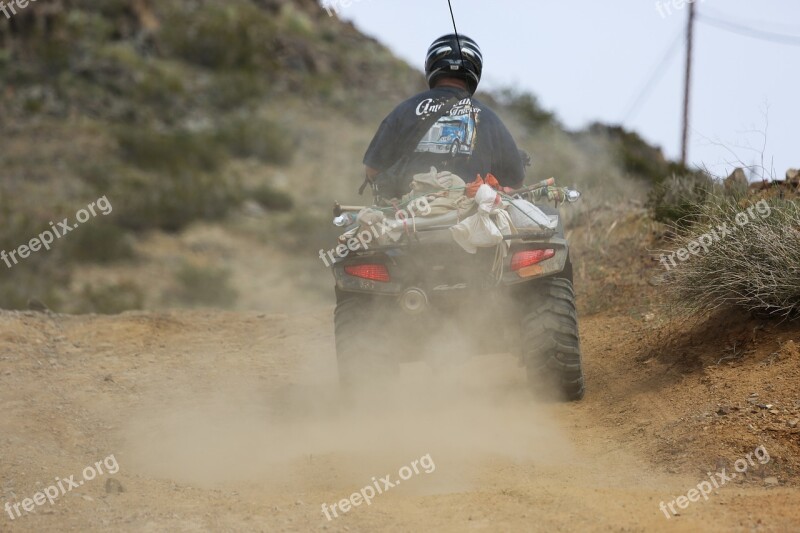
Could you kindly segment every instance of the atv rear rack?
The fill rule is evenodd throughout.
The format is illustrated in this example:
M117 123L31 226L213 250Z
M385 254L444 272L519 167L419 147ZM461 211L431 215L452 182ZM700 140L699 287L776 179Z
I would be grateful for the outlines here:
M419 240L417 234L430 234L434 231L443 231L450 228L446 226L444 227L435 227L419 230L414 234L408 234L395 243L386 245L371 245L368 249L351 252L355 256L409 248L422 244L430 244L433 242L421 243ZM513 235L503 235L503 241L515 241L530 242L537 241L546 242L557 236L557 230L544 229L537 231L529 231ZM456 244L448 234L442 243L449 243Z

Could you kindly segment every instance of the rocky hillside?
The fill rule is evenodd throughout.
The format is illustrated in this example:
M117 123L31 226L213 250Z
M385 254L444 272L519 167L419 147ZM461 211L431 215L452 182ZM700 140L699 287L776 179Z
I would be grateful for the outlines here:
M361 156L380 119L401 99L425 87L421 73L392 55L384 46L328 13L312 0L164 0L109 0L100 4L87 0L40 0L8 19L0 17L0 183L0 250L15 251L65 217L71 220L98 198L105 198L114 209L108 214L94 214L49 249L36 251L20 261L0 265L0 308L25 308L33 298L58 311L103 312L177 305L241 305L258 308L261 303L236 298L252 290L252 277L264 270L238 271L240 265L262 252L265 257L316 257L315 248L325 242L331 200L352 200L359 181ZM675 170L658 149L647 146L636 134L598 124L582 132L568 132L527 93L481 94L505 116L521 145L534 154L536 179L555 175L589 190L585 214L612 199L643 195L642 180L630 181L629 176L658 180ZM303 285L319 287L317 270ZM235 242L236 250L216 250Z

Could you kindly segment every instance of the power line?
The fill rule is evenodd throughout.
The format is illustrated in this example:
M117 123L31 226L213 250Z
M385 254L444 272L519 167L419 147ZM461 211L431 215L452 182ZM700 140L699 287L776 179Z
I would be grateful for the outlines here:
M644 84L636 99L632 101L625 113L623 122L627 122L637 114L642 104L644 103L651 92L666 71L666 66L673 57L678 48L684 34L684 31L679 31L663 55L656 64L646 84Z
M793 46L800 46L800 36L796 35L783 34L749 27L738 23L704 15L700 13L697 17L699 21L711 26L733 33L744 36L769 42Z
M777 22L773 20L768 21L763 19L758 19L748 16L746 23L740 18L732 17L727 13L704 4L702 7L702 13L708 15L712 18L737 22L742 26L755 27L762 29L767 28L772 28L774 33L796 34L800 27L796 24L788 24L781 22Z

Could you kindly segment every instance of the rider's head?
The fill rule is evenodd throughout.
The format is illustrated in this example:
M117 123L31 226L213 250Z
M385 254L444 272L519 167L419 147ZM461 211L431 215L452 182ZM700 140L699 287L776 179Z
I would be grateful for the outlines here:
M463 35L448 34L435 40L429 48L425 65L425 71L428 82L430 88L434 88L442 80L449 78L464 80L470 93L474 94L480 81L483 67L483 59L481 51L476 42L470 38Z

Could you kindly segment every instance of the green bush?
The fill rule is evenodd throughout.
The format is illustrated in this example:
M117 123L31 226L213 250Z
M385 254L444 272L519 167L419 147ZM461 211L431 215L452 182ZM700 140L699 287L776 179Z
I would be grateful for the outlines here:
M73 40L78 41L101 43L106 42L112 38L114 31L113 17L119 15L120 5L111 7L112 2L106 0L102 3L102 7L96 5L85 9L73 9L68 12L65 21L67 30ZM112 7L112 11L107 9ZM115 2L120 4L123 2Z
M64 300L62 288L69 283L71 276L70 269L52 260L35 260L15 265L12 269L8 269L4 262L0 262L0 309L17 310L28 309L28 302L34 298L40 300L51 309L56 311L60 310Z
M272 37L275 33L274 25L265 12L250 2L231 0L224 2L215 2L205 3L193 10L183 10L172 4L163 6L166 16L159 38L168 54L172 53L193 64L211 69L237 69L266 68L273 63L272 44Z
M703 204L715 193L722 193L722 189L716 186L712 178L701 173L678 176L674 175L655 185L650 192L647 205L651 209L654 219L660 222L682 226L690 224L697 219Z
M104 0L100 2L96 0L70 0L71 7L86 11L96 12L106 18L115 19L131 14L131 0Z
M126 199L115 206L116 221L121 227L137 231L152 229L160 229L170 232L178 231L195 220L214 220L222 218L234 207L241 203L241 193L238 181L223 175L187 172L175 174L158 174L133 171L129 169L117 177L109 197Z
M226 147L231 154L237 157L255 157L266 163L285 165L289 164L294 156L295 144L290 134L278 125L270 121L247 118L238 118L226 121L218 130L216 136L218 142Z
M225 72L212 74L212 79L205 93L208 102L215 108L222 111L230 111L246 106L255 99L262 98L267 88L267 81L258 72L242 71L225 71Z
M117 135L121 159L130 166L118 168L119 175L110 182L112 198L124 198L125 202L120 205L116 221L121 227L136 230L158 228L168 231L177 231L197 219L219 219L242 200L238 181L222 173L221 169L228 158L228 151L220 143L213 132L195 133L183 131L161 132L145 128L120 130Z
M144 294L141 288L133 282L125 281L125 282L95 286L85 285L82 291L73 304L71 311L77 313L119 314L125 311L144 309Z
M130 236L125 230L110 222L99 220L93 220L75 230L64 243L64 256L68 259L79 262L106 263L132 259L135 255Z
M147 128L128 128L119 130L117 138L123 160L143 170L173 173L200 172L215 172L226 162L227 152L219 144L212 132L196 133L181 130L165 132Z
M278 211L290 211L294 206L294 201L291 195L283 191L277 190L267 185L262 185L247 191L247 196L251 198L259 204L263 209Z
M209 267L194 266L187 263L183 265L176 274L176 279L178 286L175 296L180 303L191 306L206 306L229 307L235 303L238 297L237 293L230 283L231 274L228 270Z
M280 17L281 29L285 29L289 33L308 39L315 37L315 27L311 18L300 9L291 3L284 3L281 7Z

